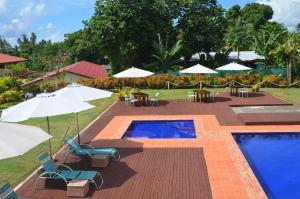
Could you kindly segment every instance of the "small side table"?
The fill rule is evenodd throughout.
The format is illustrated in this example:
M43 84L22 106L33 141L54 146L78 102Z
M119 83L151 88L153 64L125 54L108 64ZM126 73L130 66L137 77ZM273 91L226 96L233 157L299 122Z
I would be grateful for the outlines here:
M92 165L90 166L95 167L107 167L107 166L109 163L109 157L107 155L101 154L96 154L98 155L94 155L92 158L91 163Z
M88 180L73 180L69 182L67 186L67 196L72 197L85 197L89 190L89 184Z

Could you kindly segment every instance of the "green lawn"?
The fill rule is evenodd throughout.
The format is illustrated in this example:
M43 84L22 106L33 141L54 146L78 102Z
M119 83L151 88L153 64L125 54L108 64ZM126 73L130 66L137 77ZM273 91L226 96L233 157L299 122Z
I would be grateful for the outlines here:
M275 96L277 96L290 102L294 104L300 105L300 88L263 88L262 90L266 91Z
M14 185L16 185L37 168L38 164L39 165L36 159L39 154L43 151L48 150L48 141L39 146L22 156L8 159L0 161L0 179L9 181ZM61 147L63 143L62 138L69 125L70 129L68 135L72 135L72 136L76 134L76 122L74 114L61 115L63 116L50 117L51 131L54 137L52 141L53 152L57 152ZM97 107L86 111L79 114L80 125L80 129L82 129L86 126L93 120L110 105L117 99L115 94L111 99L105 99L97 100L90 102ZM261 90L263 90L287 100L291 102L296 104L300 104L300 89L291 89L265 88ZM148 90L141 90L154 96L156 92L160 92L160 99L187 99L187 91L191 91L194 89L184 89L162 90L146 89ZM31 119L27 121L23 122L23 124L32 125L38 126L46 130L46 118L40 118L38 119ZM221 91L224 89L214 89Z
M0 179L8 181L14 185L17 185L21 181L40 165L36 159L39 154L43 151L48 151L48 142L45 142L30 151L22 156L6 159L0 161ZM65 115L50 117L50 125L52 134L54 138L52 140L52 151L57 152L61 148L63 143L62 139L69 125L70 127L68 134L72 136L76 134L76 121L74 113ZM93 101L90 103L96 106L96 107L92 109L79 113L80 130L86 126L92 121L102 112L110 105L113 103L116 98L115 96L108 99L102 99ZM47 132L46 122L46 118L39 118L37 119L31 119L21 123L24 124L38 126L42 128Z
M145 90L140 90L143 92L149 93L150 95L154 97L155 93L158 92L160 93L159 98L162 99L187 99L187 95L188 91L192 91L195 89L174 89L170 90L164 89L158 90L160 89L147 89ZM225 89L221 89L217 88L219 89L207 89L212 91L214 91L213 90L217 92L218 91L222 91Z
M265 91L275 96L277 96L290 102L294 104L296 104L300 105L300 89L298 88L263 88L260 90ZM186 99L187 97L187 93L188 91L192 91L194 89L180 89L164 90L160 90L156 89L158 90L140 90L146 92L154 96L156 92L159 92L160 94L160 98L163 99ZM220 88L216 89L209 89L207 90L224 91L224 89L218 89Z

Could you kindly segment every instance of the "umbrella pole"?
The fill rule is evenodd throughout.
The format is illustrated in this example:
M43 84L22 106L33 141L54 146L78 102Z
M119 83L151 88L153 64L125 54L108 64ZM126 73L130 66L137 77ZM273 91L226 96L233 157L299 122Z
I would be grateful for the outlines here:
M78 142L80 145L80 141L79 128L79 122L78 113L76 113L77 127L77 136Z
M51 159L52 159L52 153L51 140L50 139L48 140L49 144L49 151ZM51 135L50 129L49 118L48 116L46 117L47 121L48 133Z

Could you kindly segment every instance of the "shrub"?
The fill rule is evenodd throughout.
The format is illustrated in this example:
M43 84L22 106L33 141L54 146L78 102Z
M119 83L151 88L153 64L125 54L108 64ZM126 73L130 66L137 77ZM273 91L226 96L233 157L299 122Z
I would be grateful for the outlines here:
M69 83L67 81L63 80L56 83L56 88L57 90L65 87L69 85Z
M17 102L23 100L24 94L24 92L22 91L10 90L8 90L4 92L0 95L0 103L6 103Z
M181 88L187 87L196 84L199 80L204 82L204 84L208 86L213 85L223 85L228 83L231 81L236 81L248 85L253 85L264 80L264 79L275 83L279 85L280 82L285 83L285 78L277 75L270 75L264 76L257 74L250 74L245 73L241 74L232 74L225 76L217 75L219 76L193 75L181 75L181 76L165 74L157 75L150 76L145 78L129 79L119 79L111 77L107 78L87 79L82 79L77 82L84 85L101 89L113 89L125 87L149 88L154 89L159 89L166 88L167 82L169 81Z
M42 85L42 90L46 91L47 92L52 92L56 90L56 85L57 84L53 83L47 82L49 83L44 83L43 87Z
M24 90L24 92L27 93L37 94L41 92L41 90L40 86L33 84L29 86L27 86Z
M21 81L14 78L7 76L3 76L5 77L0 77L0 93L1 93L8 90L12 88L16 89L20 89L19 88L22 83Z

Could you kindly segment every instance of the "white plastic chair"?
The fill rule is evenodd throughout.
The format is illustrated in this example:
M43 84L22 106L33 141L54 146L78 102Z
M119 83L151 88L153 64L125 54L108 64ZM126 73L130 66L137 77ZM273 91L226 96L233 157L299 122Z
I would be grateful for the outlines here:
M239 92L239 97L248 97L249 93L248 88L241 88Z
M138 102L138 99L135 98L134 95L130 94L130 105L135 105L136 102Z
M158 96L159 98L159 93L157 92L154 97L155 98L151 98L150 101L151 105L157 104L156 105L158 106L159 105L159 101Z
M215 102L215 98L219 93L219 91L211 91L210 93L210 97L213 102Z
M131 99L129 95L125 95L124 98L126 104L130 104L130 101Z
M193 92L189 91L188 92L188 96L187 94L188 98L188 102L189 100L190 102L194 100L196 96Z

